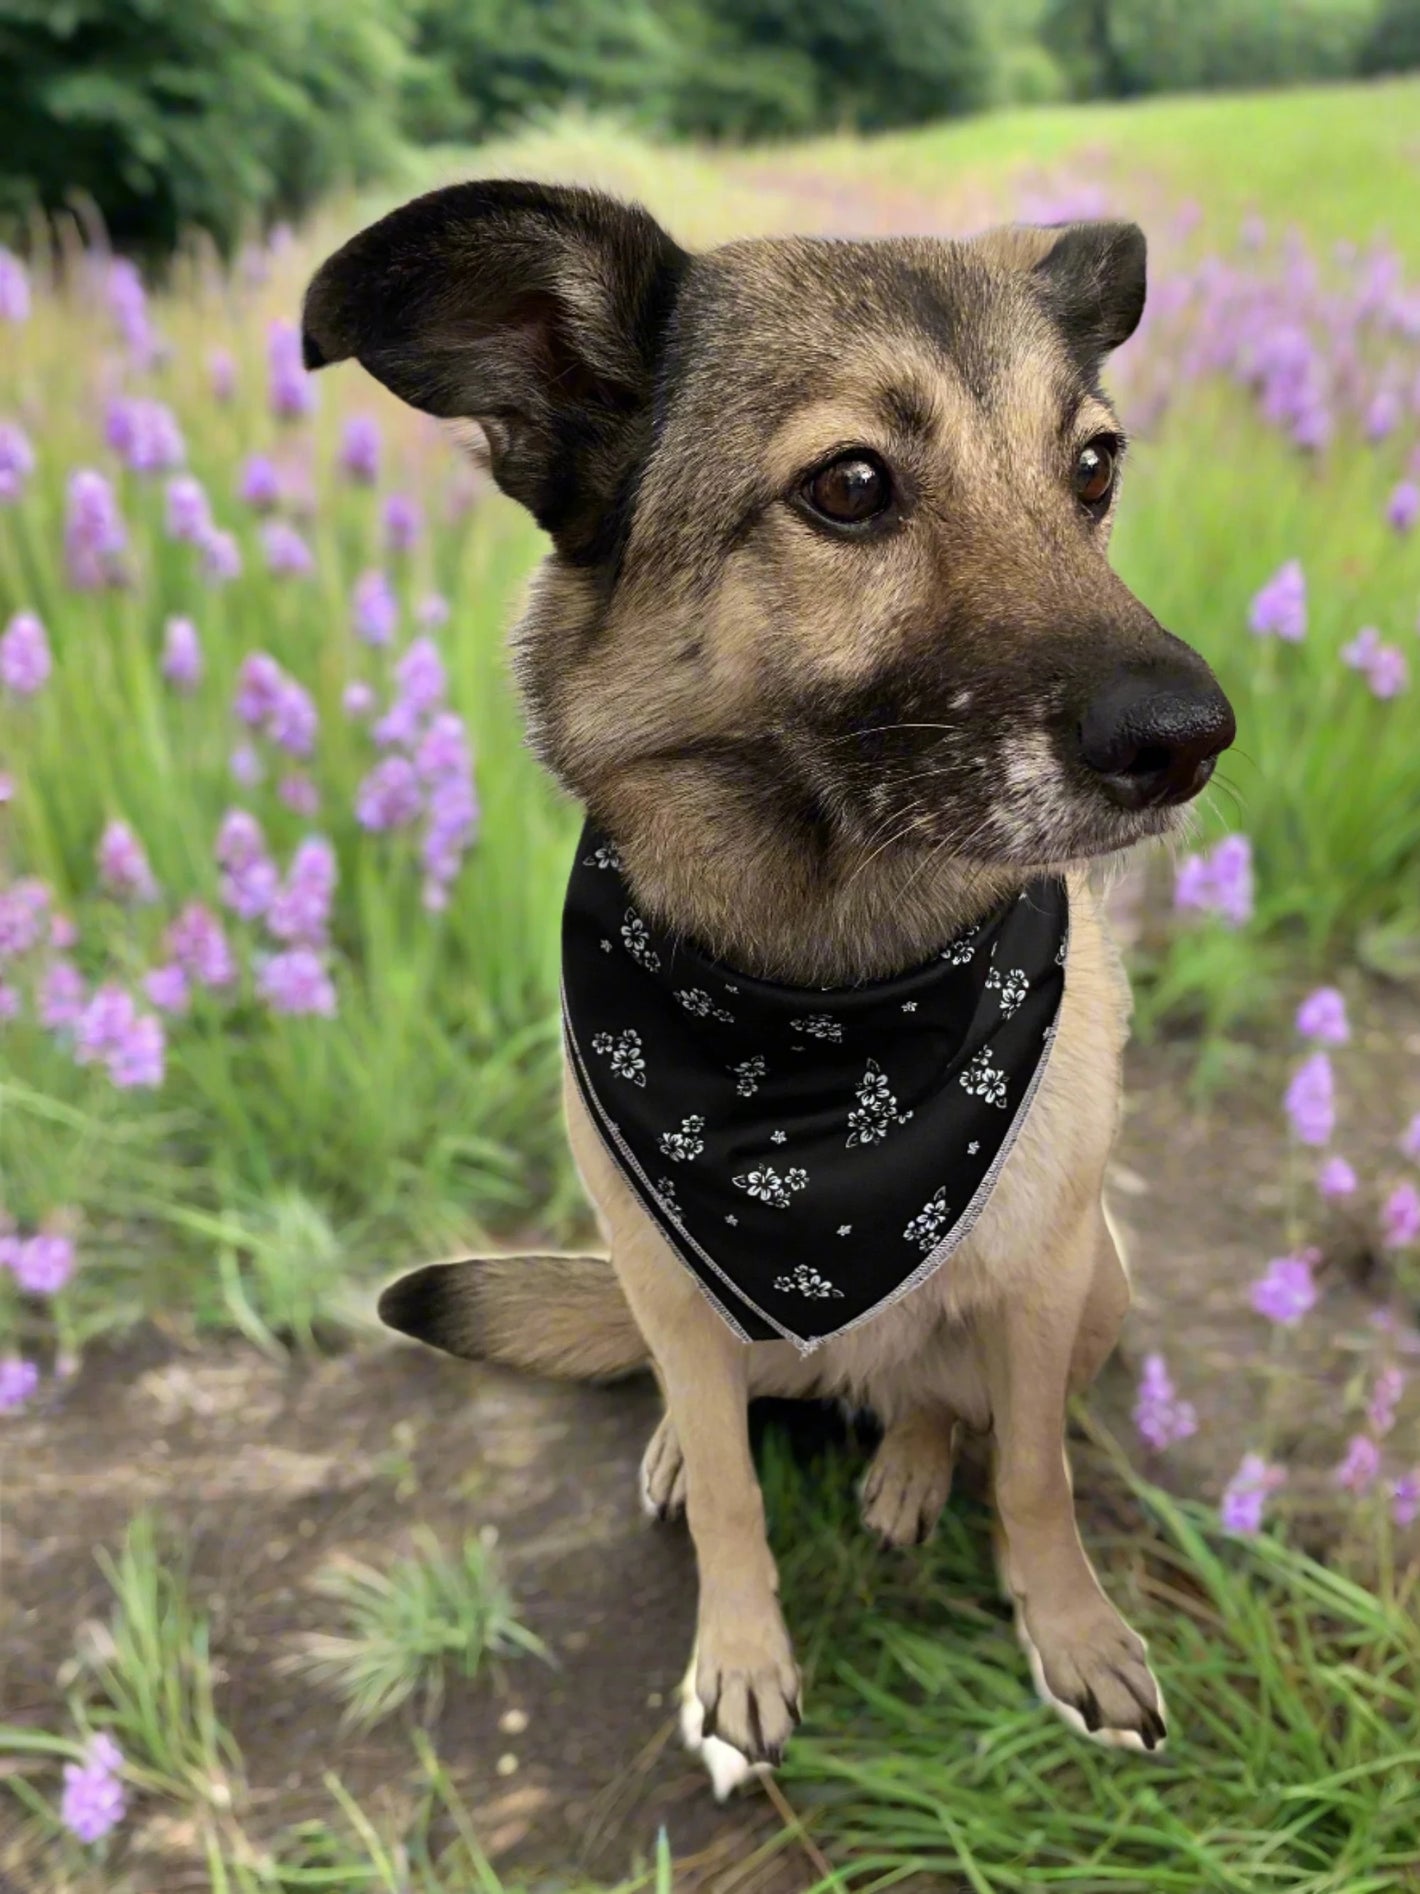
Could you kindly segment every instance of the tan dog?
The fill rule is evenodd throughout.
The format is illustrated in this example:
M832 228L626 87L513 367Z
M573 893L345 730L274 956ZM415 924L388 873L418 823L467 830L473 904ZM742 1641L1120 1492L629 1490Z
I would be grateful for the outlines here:
M1129 1295L1100 1196L1118 1111L1128 992L1080 864L1169 829L1234 735L1231 711L1201 658L1160 628L1106 564L1122 431L1097 381L1101 360L1135 329L1145 298L1145 241L1131 224L997 229L969 241L751 241L690 257L643 211L585 191L493 182L434 192L368 228L324 264L306 297L305 348L310 367L352 356L414 406L482 425L498 483L532 510L553 541L514 649L538 753L617 844L638 907L732 966L795 985L852 984L912 967L1042 871L1068 875L1074 920L1056 1046L1033 1108L981 1216L948 1266L868 1323L802 1357L784 1342L744 1344L723 1324L623 1180L572 1084L566 1094L572 1146L612 1258L488 1259L421 1270L385 1292L388 1322L450 1352L581 1377L655 1366L667 1410L642 1466L646 1503L663 1516L685 1505L698 1559L701 1601L685 1725L724 1783L779 1754L799 1714L799 1684L747 1440L751 1395L843 1396L876 1412L885 1432L862 1493L865 1524L898 1545L924 1538L948 1497L958 1425L992 1434L1002 1567L1039 1689L1071 1723L1101 1740L1153 1748L1164 1736L1163 1705L1142 1644L1105 1597L1077 1535L1062 1435L1068 1391L1088 1384L1115 1343Z

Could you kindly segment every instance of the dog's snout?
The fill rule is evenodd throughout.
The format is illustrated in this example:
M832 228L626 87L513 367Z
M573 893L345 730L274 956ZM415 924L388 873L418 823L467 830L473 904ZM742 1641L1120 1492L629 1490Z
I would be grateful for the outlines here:
M1118 676L1092 700L1079 725L1079 751L1082 761L1098 775L1107 794L1120 806L1132 810L1185 802L1200 792L1211 777L1218 755L1235 740L1235 717L1227 698L1200 662L1196 669L1138 670Z

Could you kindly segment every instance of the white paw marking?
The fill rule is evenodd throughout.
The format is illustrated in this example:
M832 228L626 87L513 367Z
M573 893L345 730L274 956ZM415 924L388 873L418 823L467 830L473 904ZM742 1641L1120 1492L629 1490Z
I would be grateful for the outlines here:
M1017 1636L1026 1654L1036 1693L1074 1732L1101 1747L1128 1750L1143 1754L1159 1755L1167 1748L1167 1737L1160 1738L1150 1752L1138 1732L1104 1727L1094 1731L1088 1729L1080 1712L1072 1705L1061 1700L1051 1691L1045 1677L1042 1660L1018 1608L1015 1618ZM1154 1678L1160 1718L1167 1722L1167 1709L1162 1689Z
M716 1800L723 1802L731 1792L753 1777L770 1774L769 1764L751 1762L738 1750L718 1737L703 1735L704 1711L696 1690L697 1653L693 1651L689 1667L681 1685L680 1729L684 1745L703 1762L708 1771Z

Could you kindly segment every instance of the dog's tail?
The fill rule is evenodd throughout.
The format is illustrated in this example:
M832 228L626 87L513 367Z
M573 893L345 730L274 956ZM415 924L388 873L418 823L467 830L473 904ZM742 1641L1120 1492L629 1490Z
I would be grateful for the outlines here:
M456 1356L505 1364L536 1373L577 1380L610 1381L648 1366L649 1354L608 1259L583 1255L544 1254L525 1256L493 1256L425 1266L391 1283L380 1296L377 1313L386 1325Z

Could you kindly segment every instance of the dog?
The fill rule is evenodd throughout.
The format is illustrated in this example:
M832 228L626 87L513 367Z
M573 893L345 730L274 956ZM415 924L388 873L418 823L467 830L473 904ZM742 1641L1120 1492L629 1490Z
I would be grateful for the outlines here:
M424 1268L390 1285L380 1303L388 1324L452 1354L601 1379L652 1366L666 1406L641 1468L644 1504L662 1518L684 1510L697 1557L700 1601L682 1725L724 1789L778 1760L800 1714L800 1689L747 1435L752 1396L837 1397L872 1410L884 1431L862 1489L863 1523L894 1546L922 1541L948 1499L959 1428L991 1437L998 1559L1037 1688L1072 1727L1105 1744L1154 1750L1166 1737L1165 1706L1144 1646L1103 1592L1077 1531L1063 1434L1068 1395L1090 1383L1117 1341L1130 1290L1101 1196L1119 1108L1130 995L1087 872L1089 862L1170 832L1235 735L1232 709L1200 655L1161 627L1107 564L1125 437L1099 371L1137 326L1146 298L1146 239L1128 222L999 227L968 239L751 239L690 255L643 209L590 190L508 181L465 183L420 197L362 231L321 266L303 304L307 367L354 359L416 409L479 425L495 481L529 510L551 540L512 648L535 751L613 845L636 909L720 967L813 993L891 982L1047 876L1069 891L1069 952L1048 1065L980 1212L946 1266L821 1346L742 1337L720 1315L637 1189L574 1074L564 1090L571 1145L610 1257L492 1257Z

